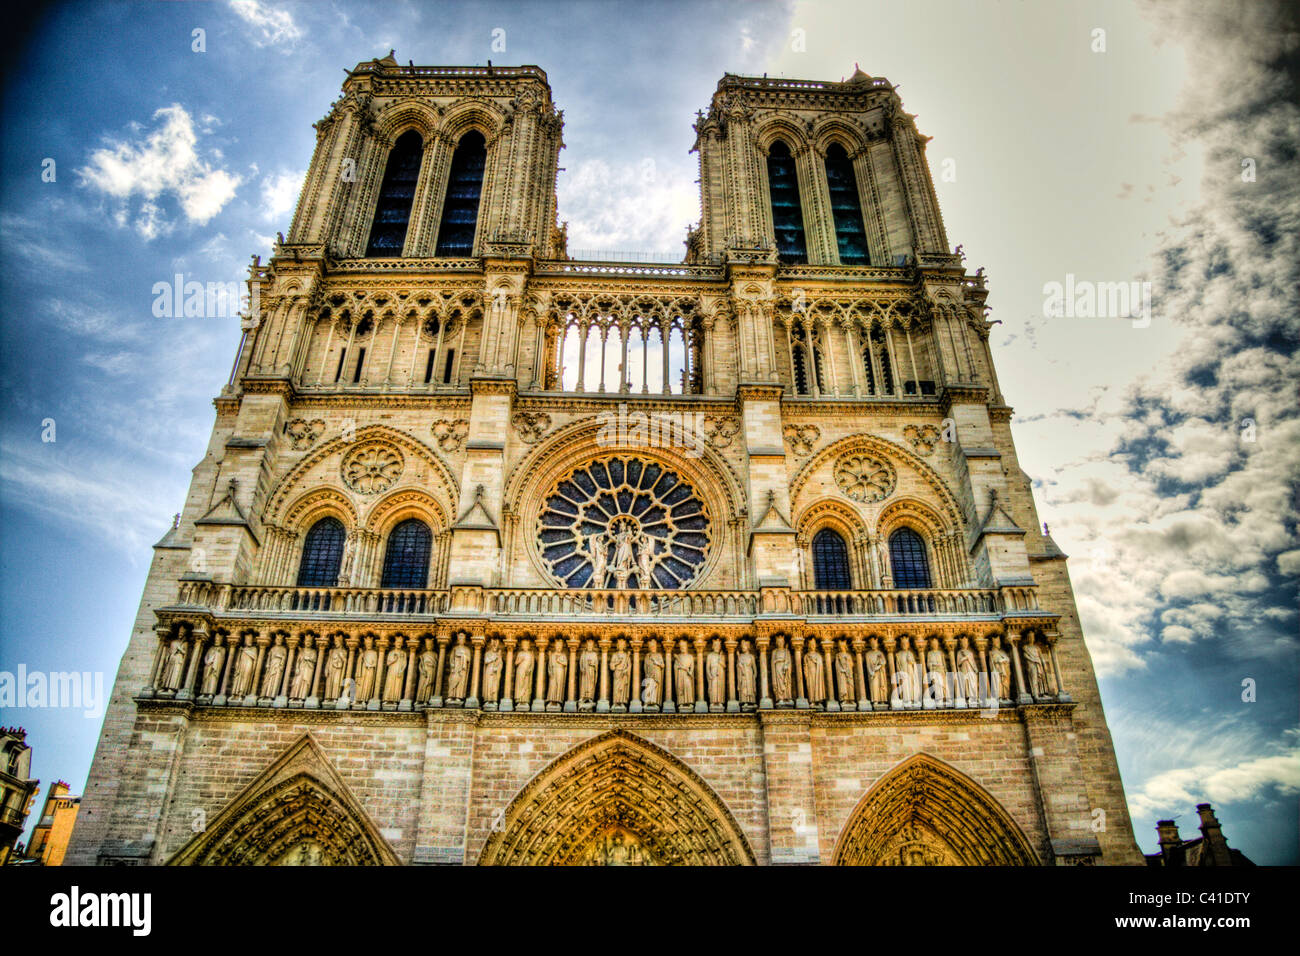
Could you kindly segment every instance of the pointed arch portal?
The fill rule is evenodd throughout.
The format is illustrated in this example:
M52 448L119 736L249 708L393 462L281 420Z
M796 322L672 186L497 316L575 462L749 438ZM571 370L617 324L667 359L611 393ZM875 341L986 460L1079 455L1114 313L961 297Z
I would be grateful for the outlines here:
M546 767L518 794L506 812L501 829L491 835L479 859L480 865L565 865L639 863L654 865L753 865L756 859L734 818L707 783L667 751L624 731L612 731L581 744Z
M997 800L973 780L946 763L925 754L918 754L898 765L873 786L853 810L832 854L835 865L1038 865L1038 859L1024 833Z

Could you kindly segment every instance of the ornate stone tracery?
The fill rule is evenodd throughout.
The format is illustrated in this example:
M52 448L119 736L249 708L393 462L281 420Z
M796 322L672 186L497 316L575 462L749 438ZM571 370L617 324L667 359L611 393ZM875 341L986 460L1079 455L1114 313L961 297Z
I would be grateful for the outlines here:
M868 503L881 501L892 493L896 484L896 474L888 462L866 453L850 453L841 457L836 463L834 470L835 480L845 495L852 499Z

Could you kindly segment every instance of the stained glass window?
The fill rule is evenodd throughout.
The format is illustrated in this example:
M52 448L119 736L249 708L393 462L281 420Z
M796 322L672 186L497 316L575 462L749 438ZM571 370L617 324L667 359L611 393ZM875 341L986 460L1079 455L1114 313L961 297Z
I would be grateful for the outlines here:
M297 584L303 587L332 587L336 585L344 547L345 531L341 521L332 517L326 517L315 523L308 532L304 543Z
M855 175L852 164L842 146L835 142L828 148L825 161L825 167L840 261L844 265L869 265L869 260L863 220Z
M889 539L890 560L894 586L898 588L928 588L932 586L924 541L917 533L909 528L901 528L893 533Z
M483 136L476 131L469 131L460 141L453 156L437 242L436 257L467 257L472 256L481 190L486 164L486 148Z
M415 130L409 130L397 139L389 155L377 205L366 255L370 257L398 257L402 255L412 205L418 180L423 149L423 140Z
M767 160L770 196L778 257L782 262L805 263L807 259L802 213L795 162L787 145L778 139L770 148Z
M822 529L814 536L812 544L815 586L819 590L849 590L852 586L847 548L843 539L838 533L830 529Z
M425 588L427 584L431 545L431 533L425 522L412 518L400 522L389 535L386 549L381 582L382 588Z

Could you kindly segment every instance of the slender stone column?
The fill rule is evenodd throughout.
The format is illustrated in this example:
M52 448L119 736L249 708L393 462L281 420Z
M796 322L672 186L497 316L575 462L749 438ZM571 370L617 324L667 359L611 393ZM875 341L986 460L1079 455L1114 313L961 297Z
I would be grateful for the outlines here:
M577 712L577 677L576 673L577 653L580 642L577 637L568 639L568 658L566 696L563 707L564 712Z
M901 698L900 683L896 677L897 667L895 656L897 645L897 640L893 635L883 637L882 645L885 656L888 676L889 692L888 709L904 709L905 705Z
M983 636L977 636L972 640L979 656L979 679L983 681L982 694L979 706L996 706L996 698L993 694L993 684L992 675L989 670L987 651L987 638Z
M414 711L414 696L417 684L417 667L416 662L419 638L407 638L405 642L407 653L407 661L405 679L402 698L398 705L398 710L405 711Z
M794 667L794 689L796 698L795 703L796 709L809 709L809 702L807 698L803 678L802 664L804 641L803 636L791 636L791 650Z
M263 671L267 650L272 642L271 636L267 634L259 634L255 639L258 651L254 667L252 684L249 692L245 697L246 705L250 697L255 703L261 700L261 682L263 678Z
M499 711L506 712L514 711L513 693L514 669L514 653L517 641L513 635L505 637L506 657L503 690L503 695L498 706Z
M851 647L854 655L856 687L856 711L872 711L872 706L870 700L870 695L865 676L864 659L865 640L860 637L854 637L851 641Z
M643 704L640 698L641 688L641 681L640 654L642 646L642 639L634 636L631 640L632 663L631 684L629 696L629 713L638 713L643 712Z
M386 677L386 662L387 652L391 639L386 635L377 638L374 647L377 656L376 663L375 685L372 690L371 698L365 702L366 710L383 710L383 690Z
M289 635L286 640L287 651L284 671L282 675L279 689L273 705L279 707L288 707L288 690L296 662L298 648L301 642L301 637L297 635Z
M598 644L600 652L600 658L598 684L598 696L596 707L597 713L610 713L608 678L608 657L610 642L608 636L600 637Z
M1064 702L1072 701L1072 697L1065 690L1062 681L1062 674L1057 656L1057 642L1059 638L1054 637L1049 640L1047 635L1043 635L1048 647L1056 685L1058 700Z
M706 640L701 637L697 637L694 642L696 658L695 678L696 690L694 711L698 713L708 713L709 706L706 689L704 655Z
M761 636L756 639L759 651L759 664L760 692L759 709L770 710L774 706L769 687L768 652L770 638L766 636Z
M724 643L727 656L726 687L726 711L730 713L737 713L741 710L737 695L736 680L736 639L732 637L727 637Z
M1010 648L1010 656L1013 663L1018 691L1016 702L1020 704L1029 704L1034 702L1032 697L1028 690L1023 673L1020 654L1020 643L1021 637L1013 632L1007 631L1007 641Z
M212 701L214 706L223 706L227 701L227 696L231 675L233 671L238 653L245 643L245 635L242 634L229 639L226 659L222 675L217 692Z
M141 690L138 696L143 697L150 697L154 696L159 679L159 674L163 665L170 639L170 626L161 625L154 628L158 641L152 665L145 685Z
M471 667L471 680L469 697L464 701L463 708L468 709L477 707L481 704L479 698L482 654L486 636L482 633L476 633L471 636L473 651Z
M199 678L204 650L209 638L207 631L201 628L192 631L190 645L191 658L188 665L181 690L177 695L178 699L192 699L197 693L197 685Z
M539 635L536 642L535 685L534 698L530 707L530 712L544 712L546 708L545 693L545 683L547 666L547 638Z
M947 696L954 708L965 708L967 705L963 695L963 690L956 666L955 659L955 641L951 636L946 636L941 640L945 648L948 665L948 676L946 680L951 683L951 690Z
M449 634L444 633L436 637L438 648L433 695L429 702L429 707L441 707L443 702L442 693L446 652L450 638Z
M838 650L837 641L827 636L820 641L818 650L823 662L824 683L826 693L825 712L841 712L841 707L838 699L837 680L837 674L835 666L835 655Z
M663 700L661 710L665 713L676 712L673 689L674 684L673 663L676 641L667 635L664 641L663 653L665 661Z
M317 652L309 694L303 704L304 708L318 709L320 705L320 682L330 645L330 638L313 635L308 639Z

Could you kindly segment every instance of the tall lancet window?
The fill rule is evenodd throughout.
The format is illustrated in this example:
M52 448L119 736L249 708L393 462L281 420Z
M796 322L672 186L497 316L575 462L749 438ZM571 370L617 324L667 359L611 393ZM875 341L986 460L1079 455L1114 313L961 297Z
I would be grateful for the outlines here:
M453 156L435 254L440 257L467 257L472 256L479 204L486 163L486 148L483 136L478 131L470 131L462 137Z
M802 212L795 162L787 145L780 139L771 145L767 159L769 183L774 231L779 259L784 262L807 262L807 257Z
M367 257L398 257L402 254L422 158L423 140L416 130L409 130L398 138L389 155L381 187L366 253Z
M840 261L841 265L869 265L869 260L863 218L853 166L842 146L834 142L827 150L825 166Z

